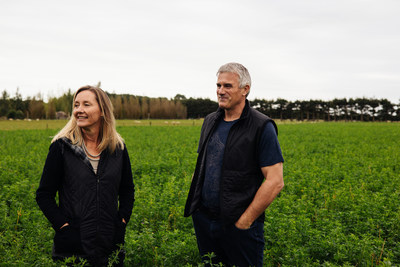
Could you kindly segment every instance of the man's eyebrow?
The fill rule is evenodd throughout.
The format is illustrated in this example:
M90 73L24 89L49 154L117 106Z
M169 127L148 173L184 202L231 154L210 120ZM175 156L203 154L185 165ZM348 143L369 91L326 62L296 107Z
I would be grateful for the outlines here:
M231 85L233 84L228 82L228 83L221 82L223 83L215 83L218 85L222 85L220 84L227 85Z

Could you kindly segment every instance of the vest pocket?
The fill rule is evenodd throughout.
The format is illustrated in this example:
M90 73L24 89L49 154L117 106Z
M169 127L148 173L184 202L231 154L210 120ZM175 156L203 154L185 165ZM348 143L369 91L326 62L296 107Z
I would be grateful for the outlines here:
M232 171L225 171L223 179L223 184L221 185L225 188L222 189L225 191L234 192L238 192L242 193L247 191L251 188L254 187L255 181L257 180L257 176L255 175L250 175L246 172Z
M220 196L221 200L220 204L221 212L222 217L228 222L235 222L247 208L256 194L258 187L255 180L258 177L254 175L245 174L238 172L234 173L229 171L229 175L225 171L221 187Z

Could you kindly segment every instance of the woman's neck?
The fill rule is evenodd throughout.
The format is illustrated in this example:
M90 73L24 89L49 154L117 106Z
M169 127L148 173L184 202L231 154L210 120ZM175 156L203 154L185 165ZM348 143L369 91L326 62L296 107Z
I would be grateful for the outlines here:
M94 130L90 129L82 129L83 138L86 144L88 145L89 143L94 145L97 146L99 142L99 131Z

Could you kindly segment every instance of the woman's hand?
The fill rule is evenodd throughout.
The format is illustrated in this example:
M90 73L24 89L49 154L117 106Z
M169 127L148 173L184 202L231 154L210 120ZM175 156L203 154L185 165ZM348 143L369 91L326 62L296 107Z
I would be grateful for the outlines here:
M68 224L70 223L65 223L64 225L59 228L61 229L65 227L70 225Z

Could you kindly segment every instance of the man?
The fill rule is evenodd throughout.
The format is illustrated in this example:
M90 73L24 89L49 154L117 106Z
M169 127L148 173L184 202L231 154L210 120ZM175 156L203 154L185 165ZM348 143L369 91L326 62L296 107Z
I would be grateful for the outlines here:
M199 251L205 263L212 251L216 256L212 259L212 263L222 263L229 266L262 266L263 262L264 236L263 238L264 212L284 186L283 177L283 159L277 136L277 128L274 122L267 116L251 108L247 99L251 85L251 79L248 71L243 65L236 63L229 63L220 67L217 73L217 92L219 107L217 111L206 116L202 127L198 150L198 157L185 209L185 216L192 215Z

